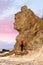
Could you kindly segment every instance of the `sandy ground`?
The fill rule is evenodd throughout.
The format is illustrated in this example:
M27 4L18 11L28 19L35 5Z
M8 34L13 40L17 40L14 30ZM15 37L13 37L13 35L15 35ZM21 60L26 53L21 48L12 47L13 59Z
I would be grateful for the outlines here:
M36 51L33 51L27 55L21 56L15 56L15 54L14 54L10 56L4 57L0 57L0 65L43 65L43 47L40 47L42 48Z

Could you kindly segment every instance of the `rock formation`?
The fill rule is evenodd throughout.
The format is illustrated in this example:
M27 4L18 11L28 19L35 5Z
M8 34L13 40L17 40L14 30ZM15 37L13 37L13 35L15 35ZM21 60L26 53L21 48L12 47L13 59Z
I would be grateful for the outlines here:
M15 14L15 18L14 29L16 29L19 33L19 34L16 39L16 43L14 47L14 51L18 52L19 50L20 52L20 43L21 39L24 39L25 45L25 49L28 50L35 50L39 48L43 45L43 18L40 18L33 13L35 12L32 12L29 8L28 10L27 6L23 6L21 9L21 11Z

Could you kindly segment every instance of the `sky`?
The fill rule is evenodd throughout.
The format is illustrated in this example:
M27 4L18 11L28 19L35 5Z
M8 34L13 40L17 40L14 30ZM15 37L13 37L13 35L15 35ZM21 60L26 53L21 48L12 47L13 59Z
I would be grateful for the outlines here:
M13 22L14 23L15 22L14 17L16 12L17 13L19 10L20 12L21 7L25 5L29 7L27 8L30 8L37 16L42 17L43 13L43 0L0 0L0 49L5 48L11 49L16 42L16 37L18 34L18 33L14 28ZM8 46L9 44L9 48ZM6 46L7 46L7 47L6 48Z

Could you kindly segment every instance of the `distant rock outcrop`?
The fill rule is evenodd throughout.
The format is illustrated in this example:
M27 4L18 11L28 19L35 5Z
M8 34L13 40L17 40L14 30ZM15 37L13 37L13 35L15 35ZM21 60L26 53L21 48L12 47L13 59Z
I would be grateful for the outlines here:
M6 49L2 49L2 52L9 52L11 50Z
M36 50L36 49L41 47L43 44L43 18L40 18L34 14L31 10L26 7L28 6L23 6L21 9L21 11L15 14L15 20L14 27L19 33L19 34L16 39L16 43L14 47L14 49L16 52L20 51L20 43L21 39L24 39L25 43L25 46L26 50Z

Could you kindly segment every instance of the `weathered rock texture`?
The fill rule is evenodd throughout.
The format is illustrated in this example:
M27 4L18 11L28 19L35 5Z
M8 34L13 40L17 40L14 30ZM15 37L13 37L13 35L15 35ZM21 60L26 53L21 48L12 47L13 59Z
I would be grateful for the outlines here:
M20 43L21 39L24 39L25 47L26 50L35 50L39 48L43 45L43 18L40 18L33 13L35 12L32 12L29 8L28 10L27 6L23 6L21 9L21 11L15 14L15 20L14 27L19 33L19 34L16 39L16 43L14 47L14 49L16 52L20 51Z

